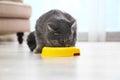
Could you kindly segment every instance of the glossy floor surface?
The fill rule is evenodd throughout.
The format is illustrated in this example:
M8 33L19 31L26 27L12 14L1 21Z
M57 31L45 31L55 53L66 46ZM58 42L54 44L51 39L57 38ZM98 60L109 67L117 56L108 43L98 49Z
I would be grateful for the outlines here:
M16 43L6 43L0 42L0 80L120 80L120 43L108 43L110 42L104 43L105 42L99 43L90 43L86 42L82 43L77 43L77 45L76 46L80 48L81 52L81 55L77 57L63 57L45 58L41 57L40 54L34 54L30 52L26 44L20 45Z

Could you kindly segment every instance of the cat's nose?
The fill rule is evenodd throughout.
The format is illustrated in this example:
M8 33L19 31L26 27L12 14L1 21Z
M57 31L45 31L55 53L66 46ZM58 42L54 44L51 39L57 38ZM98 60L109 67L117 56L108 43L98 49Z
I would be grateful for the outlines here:
M66 43L68 41L66 40L60 40L61 43Z
M69 45L68 40L64 39L66 40L60 40L60 44L62 44L62 46L69 47Z

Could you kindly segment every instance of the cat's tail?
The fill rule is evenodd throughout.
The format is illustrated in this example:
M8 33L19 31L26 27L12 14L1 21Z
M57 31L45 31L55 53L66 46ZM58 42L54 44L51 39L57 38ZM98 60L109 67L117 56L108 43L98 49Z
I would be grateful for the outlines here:
M32 51L36 48L36 42L34 32L32 32L28 35L27 40L27 44L31 52Z

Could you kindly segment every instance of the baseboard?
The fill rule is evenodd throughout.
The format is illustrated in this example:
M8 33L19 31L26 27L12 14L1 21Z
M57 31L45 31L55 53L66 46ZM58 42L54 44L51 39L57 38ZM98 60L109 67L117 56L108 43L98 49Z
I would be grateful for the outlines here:
M106 32L106 42L119 42L120 40L120 32ZM78 32L77 40L78 42L81 41L79 42L86 41L84 42L88 41L88 33L86 32Z

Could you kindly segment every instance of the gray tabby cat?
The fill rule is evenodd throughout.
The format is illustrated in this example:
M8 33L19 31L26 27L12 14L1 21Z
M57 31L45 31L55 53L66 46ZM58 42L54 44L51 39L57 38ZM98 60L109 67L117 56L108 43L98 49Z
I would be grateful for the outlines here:
M75 46L76 40L76 32L77 28L76 25L76 21L70 14L63 12L59 10L50 10L39 18L36 23L35 31L34 34L35 32L36 43L37 45L35 49L34 50L35 53L41 53L43 47L47 46L52 47L66 47Z

